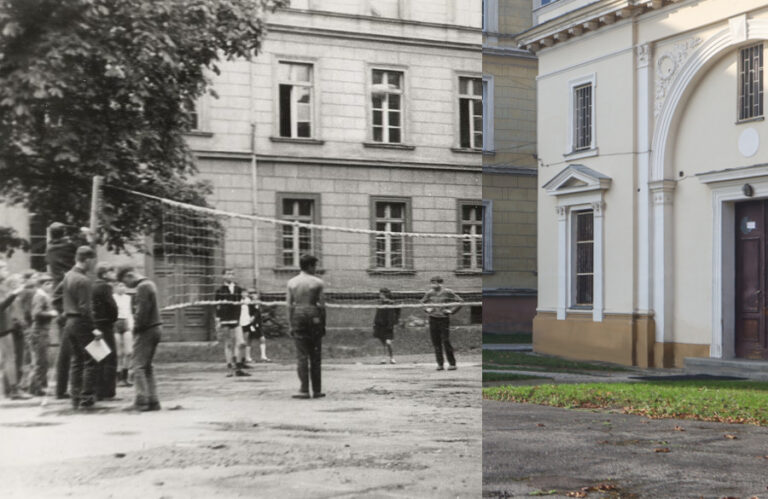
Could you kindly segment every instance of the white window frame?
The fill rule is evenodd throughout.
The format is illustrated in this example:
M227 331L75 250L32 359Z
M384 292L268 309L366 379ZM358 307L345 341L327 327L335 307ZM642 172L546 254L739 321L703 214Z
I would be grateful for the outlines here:
M197 116L197 125L190 127L190 132L203 132L205 133L210 132L210 100L211 96L207 91L193 102L193 111Z
M483 224L482 228L483 240L483 272L493 272L493 200L482 200L483 212Z
M484 215L485 205L477 200L458 200L457 207L458 233L463 234L464 225L471 225L473 229L469 234L481 236L480 245L478 249L475 243L476 239L472 239L472 245L470 249L470 266L464 266L464 251L463 246L465 239L460 239L457 246L458 250L458 270L466 272L482 272L484 267L484 250L482 238L484 230ZM480 209L480 219L479 223L471 220L466 222L463 218L463 208L468 206ZM480 258L480 266L476 265L478 255ZM479 256L476 250L479 249Z
M406 97L408 94L406 85L408 80L408 76L405 68L399 67L376 65L369 65L368 70L368 74L369 82L368 87L369 91L367 96L369 113L368 120L368 134L371 143L375 144L392 145L405 145L407 128L406 123L406 107L407 109ZM382 108L382 141L375 140L373 129L374 125L373 115L374 117L373 96L378 93L382 93L386 95L396 94L400 96L400 140L396 142L389 141L389 108ZM401 78L399 91L393 91L379 87L373 83L373 75L374 71L382 71L386 73L399 73ZM388 97L385 102L389 102Z
M483 85L483 151L488 153L493 152L495 147L494 140L494 79L493 75L482 75Z
M749 121L765 117L764 102L764 89L765 85L764 80L764 53L765 49L764 44L761 42L745 46L740 48L738 52L738 75L737 80L738 84L737 95L738 102L737 117L737 122L742 121ZM760 61L763 65L760 69L762 76L759 81L762 85L755 91L757 98L761 101L759 106L761 113L742 117L742 111L745 109L742 103L744 86L744 70L743 51L750 50L755 48L760 47Z
M577 159L590 156L594 156L598 154L596 127L596 109L597 95L596 74L592 73L583 77L571 80L568 82L569 97L566 153L563 155L570 159ZM589 148L577 150L575 146L576 132L575 134L576 111L575 92L577 88L585 85L591 85L591 111L590 115L591 123L591 139Z
M283 220L298 221L302 223L311 223L315 224L319 223L319 217L320 201L319 196L314 194L292 193L285 193L281 192L277 194L277 201L278 219ZM284 236L284 228L287 226L283 224L277 224L278 236L278 252L277 256L279 268L299 268L299 261L301 254L299 242L301 227L296 225L292 226L292 232L291 236L292 240L293 262L289 265L285 265L283 244ZM283 211L283 204L286 200L295 202L308 201L311 203L311 211L310 216L303 220L298 216L286 215ZM309 229L310 233L310 246L309 253L319 257L318 250L317 232L313 229Z
M316 86L316 80L317 69L315 61L310 60L287 58L278 58L275 62L274 68L275 80L275 136L284 139L291 139L304 140L317 138L317 131L318 115L316 107L316 97L317 93ZM298 136L297 106L293 94L294 87L300 87L309 88L310 98L309 110L310 114L310 133L308 137L302 137ZM281 85L292 85L292 90L290 123L291 121L291 136L286 136L281 135L281 119L282 115L280 89ZM289 80L282 80L280 77L280 69L282 64L306 65L310 67L310 82L306 82Z
M456 111L456 134L457 140L456 145L459 149L478 151L484 150L485 136L485 104L484 100L485 88L486 83L480 75L472 74L456 73L455 77L456 87L456 102L457 106ZM470 146L466 147L462 146L461 126L461 102L464 98L472 101L481 100L482 136L483 144L479 147L474 143L475 137L474 120L473 118L474 106L470 106L469 127L470 141ZM481 87L481 93L479 96L474 94L461 94L461 80L463 79L474 81L475 80L480 81Z
M590 203L583 206L576 205L569 208L569 234L568 238L569 250L569 270L568 274L569 280L569 293L567 302L570 309L587 310L591 310L594 305L595 263L594 253L595 237L594 229L596 216L593 207L594 203ZM578 277L578 234L577 227L579 215L587 212L591 214L593 218L593 270L592 274L593 280L593 300L591 304L579 304L577 300L578 290L577 291Z
M391 259L391 244L392 236L385 235L385 248L384 252L385 258L385 266L378 266L377 246L380 235L374 235L371 237L372 245L372 254L371 269L377 271L406 271L412 269L412 261L411 254L412 250L410 242L406 236L393 236L401 239L402 247L402 264L399 266L392 266ZM380 230L376 227L381 219L377 216L377 204L382 203L387 205L398 204L403 206L402 231L404 233L410 232L411 222L411 202L409 198L384 197L371 197L371 224L373 230ZM389 225L386 226L385 231L390 231ZM384 217L387 219L392 217Z

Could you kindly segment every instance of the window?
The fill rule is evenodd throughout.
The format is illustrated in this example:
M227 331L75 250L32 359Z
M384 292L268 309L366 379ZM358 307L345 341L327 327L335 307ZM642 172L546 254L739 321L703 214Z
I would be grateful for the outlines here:
M385 200L387 201L374 201L374 230L393 234L375 234L374 239L374 268L388 270L406 269L408 260L406 236L397 234L407 232L409 223L409 205L404 201Z
M479 149L483 149L483 92L484 82L479 78L460 77L459 80L459 103L460 147L464 148Z
M740 74L739 97L739 119L742 120L763 116L763 44L753 45L740 50Z
M499 31L498 24L498 6L499 0L483 0L482 5L482 29L483 33L489 32L492 33L496 33Z
M45 220L39 215L31 214L29 221L30 259L30 268L40 272L45 272L47 269L46 257L47 241L47 225Z
M460 217L460 230L461 234L476 236L482 236L483 230L483 207L481 204L469 203L459 203ZM460 242L460 268L464 270L482 271L483 267L483 244L482 237L474 237L470 239L462 239Z
M482 125L483 137L482 146L484 151L491 152L494 148L494 87L492 75L484 75L482 81Z
M587 149L591 148L592 134L592 125L591 121L592 113L592 84L585 84L574 88L574 141L573 148L575 151Z
M293 225L280 225L278 228L280 245L278 254L279 266L295 268L299 268L299 259L302 254L310 253L316 255L316 245L314 232L311 228ZM317 212L319 200L316 196L302 196L286 195L285 197L279 196L278 202L280 209L280 218L287 221L311 224L317 222Z
M594 260L594 233L593 212L590 210L574 212L573 217L575 228L574 232L575 236L575 264L574 269L575 301L574 305L579 306L592 306L593 302Z
M280 62L278 66L279 90L279 133L280 137L297 138L310 138L312 134L312 123L313 119L312 104L312 64Z
M483 200L482 226L483 236L482 240L483 248L483 272L493 272L493 266L492 221L493 212L492 205L492 200Z
M397 71L373 69L372 78L372 137L374 142L393 143L402 143L402 125L403 73Z

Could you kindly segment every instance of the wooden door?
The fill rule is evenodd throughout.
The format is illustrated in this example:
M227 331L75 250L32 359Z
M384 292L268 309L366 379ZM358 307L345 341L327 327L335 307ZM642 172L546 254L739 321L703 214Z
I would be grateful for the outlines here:
M737 357L752 359L768 359L768 345L766 341L766 297L766 211L768 204L764 201L752 201L736 204L736 317L735 348Z

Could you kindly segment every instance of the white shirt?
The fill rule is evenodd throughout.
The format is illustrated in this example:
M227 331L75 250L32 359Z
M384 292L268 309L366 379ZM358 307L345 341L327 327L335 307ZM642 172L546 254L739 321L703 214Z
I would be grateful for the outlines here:
M240 326L248 326L251 322L251 316L249 310L249 302L247 302L241 305L241 309L239 323Z
M133 330L133 315L131 305L132 300L131 295L125 293L121 295L114 293L113 297L117 305L118 311L118 319L123 319L127 321L129 329Z

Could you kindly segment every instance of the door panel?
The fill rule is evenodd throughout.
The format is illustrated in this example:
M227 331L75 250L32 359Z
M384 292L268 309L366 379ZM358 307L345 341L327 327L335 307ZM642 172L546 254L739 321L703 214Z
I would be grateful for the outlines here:
M768 359L768 350L766 346L766 301L765 297L766 273L766 218L765 214L768 207L767 201L750 201L736 205L736 318L735 344L737 357L756 359Z

